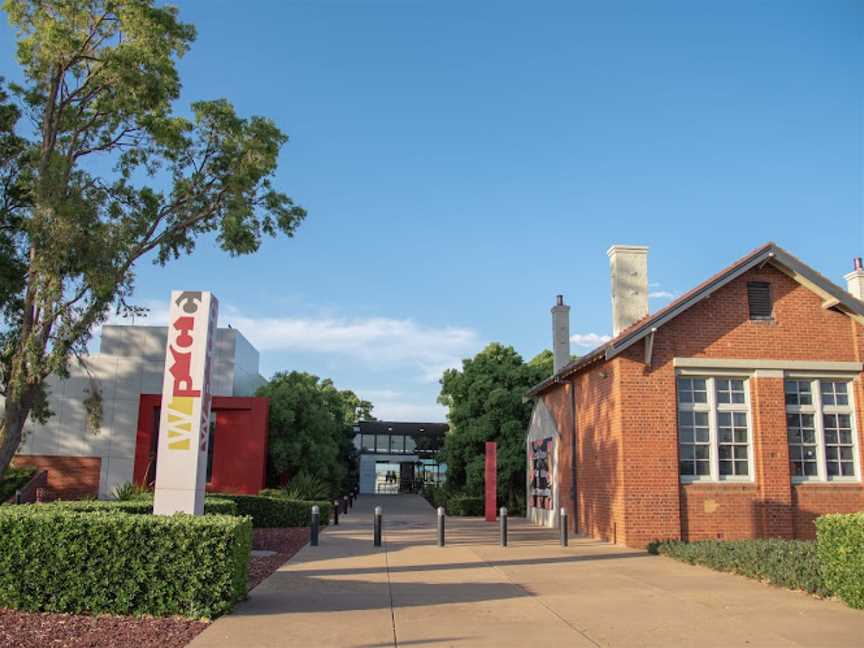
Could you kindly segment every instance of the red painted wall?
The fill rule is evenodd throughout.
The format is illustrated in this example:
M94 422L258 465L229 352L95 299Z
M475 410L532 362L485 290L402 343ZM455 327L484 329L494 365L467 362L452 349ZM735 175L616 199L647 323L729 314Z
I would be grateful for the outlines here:
M267 454L267 425L269 410L268 398L214 396L211 415L216 418L216 429L213 449L213 466L211 479L207 484L207 492L257 494L265 485L265 478ZM161 395L146 394L140 396L136 450L133 475L135 483L146 483L149 468L151 481L154 474L151 464L155 440L154 434L158 426L157 413L161 404Z

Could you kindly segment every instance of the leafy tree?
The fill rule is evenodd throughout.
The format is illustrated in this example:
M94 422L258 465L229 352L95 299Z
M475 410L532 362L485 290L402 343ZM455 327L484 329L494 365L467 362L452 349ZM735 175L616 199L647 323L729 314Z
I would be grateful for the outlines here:
M0 424L0 472L20 445L22 429L29 415L43 421L48 415L44 381L53 372L65 377L70 358L83 351L92 331L114 307L119 313L140 310L128 303L133 289L135 263L147 256L160 265L192 251L201 235L212 235L216 244L233 256L257 251L263 235L293 234L306 213L271 185L285 136L269 118L240 118L226 99L193 102L187 117L171 111L182 89L175 63L195 39L194 27L180 21L175 7L156 7L151 0L5 0L4 9L18 34L17 57L25 82L9 86L19 105L13 106L0 94L0 348L0 394L6 399ZM22 114L30 123L16 126Z
M338 494L353 485L352 476L357 477L354 465L353 426L362 416L371 417L372 404L359 398L351 390L338 390L330 379L321 380L310 373L292 371L278 373L256 394L270 398L270 412L268 449L271 482L286 482L298 474L305 473L324 481Z
M462 370L452 369L446 370L441 380L440 403L448 407L450 430L446 438L444 453L448 467L448 489L476 497L483 496L485 441L497 442L498 498L514 511L523 511L525 500L526 468L525 441L532 405L522 401L528 388L552 374L552 354L546 350L526 364L512 347L492 342L473 358L464 360Z

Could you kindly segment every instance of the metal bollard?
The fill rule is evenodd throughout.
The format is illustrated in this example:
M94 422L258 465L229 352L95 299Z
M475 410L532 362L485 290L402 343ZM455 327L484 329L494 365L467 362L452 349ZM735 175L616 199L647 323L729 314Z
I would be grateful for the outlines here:
M343 509L342 510L343 514L347 515L349 511L348 497L347 496L343 496L342 501L342 505Z
M334 526L339 525L339 514L341 505L338 499L334 501L333 513L334 515Z
M445 511L444 507L438 507L437 512L437 543L439 547L445 547Z
M311 520L310 543L311 546L318 546L319 542L320 516L320 507L317 505L313 505L311 512Z
M21 491L16 489L15 494L15 504L19 506L22 502Z
M376 506L374 510L374 521L373 519L374 532L373 543L375 547L380 547L382 544L382 523L383 514L382 507Z
M505 547L508 545L508 540L507 536L508 530L508 512L506 507L501 507L499 512L500 518L500 546Z
M560 544L563 548L568 546L568 525L567 512L565 507L561 507L560 512Z

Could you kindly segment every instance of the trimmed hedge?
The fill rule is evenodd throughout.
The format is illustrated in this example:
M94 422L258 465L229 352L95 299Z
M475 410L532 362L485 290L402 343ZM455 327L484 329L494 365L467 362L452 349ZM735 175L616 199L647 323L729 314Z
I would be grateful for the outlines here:
M457 495L449 497L446 502L445 507L447 515L456 516L480 516L484 515L484 503L485 501L483 497L473 497Z
M92 500L70 501L59 501L38 505L80 512L121 512L129 514L143 515L152 514L153 510L153 498L142 498L130 500ZM204 515L238 515L238 508L234 501L221 497L206 497L204 504Z
M864 512L850 514L835 514L822 516L816 520L817 536L817 552L826 586L851 607L856 608L864 608Z
M816 543L798 540L765 539L725 541L710 540L693 542L665 541L650 543L649 552L662 554L688 563L705 566L721 571L734 573L792 589L799 589L822 596L831 595L831 590L822 577Z
M333 505L326 501L304 501L292 500L280 497L224 494L220 493L217 497L231 500L236 504L239 515L247 515L251 517L255 528L305 527L311 525L311 507L317 504L320 508L320 522L322 526L328 524L332 511Z
M246 578L251 549L252 525L248 518L212 515L204 516L175 515L171 516L127 515L106 512L78 511L67 506L33 505L0 508L0 606L26 610L72 613L204 617L211 618L230 611L234 603L246 595Z

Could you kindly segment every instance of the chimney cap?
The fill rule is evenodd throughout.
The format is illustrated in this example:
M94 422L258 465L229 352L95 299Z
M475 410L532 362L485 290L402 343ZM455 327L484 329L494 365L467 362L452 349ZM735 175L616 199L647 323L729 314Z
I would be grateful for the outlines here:
M564 305L563 297L564 296L560 294L556 296L556 305L560 306Z
M607 256L611 256L618 253L643 254L647 254L649 249L648 245L637 245L613 244L607 251Z
M864 263L862 263L862 257L858 256L853 259L853 270L857 271L861 271L864 270Z

